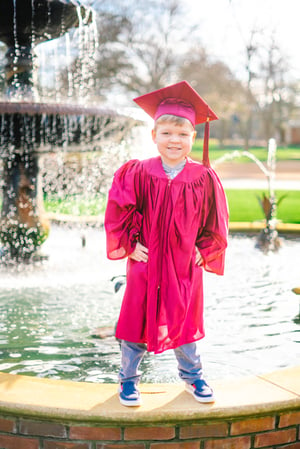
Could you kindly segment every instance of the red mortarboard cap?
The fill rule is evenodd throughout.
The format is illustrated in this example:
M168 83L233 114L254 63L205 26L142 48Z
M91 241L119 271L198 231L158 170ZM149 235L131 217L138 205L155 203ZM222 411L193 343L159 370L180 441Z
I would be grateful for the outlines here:
M212 110L196 91L191 87L187 81L182 81L180 82L135 98L134 101L148 114L155 120L165 114L169 114L181 117L187 118L192 124L194 126L201 123L206 123L204 136L203 157L203 163L209 166L208 153L209 121L218 119L217 115Z
M208 118L209 121L219 119L216 115L201 97L190 85L187 81L183 81L135 98L134 101L152 117L155 119L164 114L169 114L176 115L188 118L193 115L190 112L190 105L194 110L194 119L192 123L194 125L206 122ZM188 117L186 117L186 109Z

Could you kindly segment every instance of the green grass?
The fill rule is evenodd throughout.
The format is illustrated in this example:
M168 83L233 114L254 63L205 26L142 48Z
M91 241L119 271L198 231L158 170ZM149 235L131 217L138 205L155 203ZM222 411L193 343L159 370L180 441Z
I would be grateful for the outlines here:
M257 197L262 197L263 193L269 193L258 189L240 190L242 189L227 189L226 191L230 214L230 221L235 222L251 222L264 219L264 215ZM284 195L286 196L278 206L277 213L277 219L285 223L300 223L300 191L276 191L276 197L278 201ZM276 161L285 160L300 160L300 146L290 146L288 147L278 147L276 153ZM232 147L220 148L215 140L211 139L210 144L210 160L213 161L222 157L226 154L229 154L236 150L244 151L242 147ZM202 160L203 142L199 138L194 144L191 154L191 158ZM262 162L266 162L268 155L267 148L262 148L255 147L248 150L257 157ZM235 162L254 162L246 156L234 158Z
M64 214L76 216L96 216L103 213L105 207L103 195L92 196L88 198L86 195L69 195L65 197L51 196L44 196L44 205L46 212L51 212L60 214Z
M239 190L241 189L226 189L226 193L227 197L230 215L230 222L250 222L262 220L264 219L264 215L260 206L258 199L259 196L261 198L263 193L269 193L263 190L255 189ZM300 191L286 191L280 190L275 192L278 202L283 195L285 196L278 206L277 213L277 219L285 223L300 223Z
M250 222L263 220L264 216L259 203L258 197L261 198L263 193L268 193L262 189L226 189L227 196L230 214L230 221L235 222ZM46 211L77 216L89 215L92 216L98 215L104 212L105 206L103 197L93 197L89 199L85 196L69 196L64 199L53 197L46 197L44 203ZM278 201L283 195L285 196L278 206L277 215L278 219L285 223L300 223L300 191L285 191L281 190L276 192L276 197Z
M276 153L276 161L285 160L300 160L300 147L293 146L289 147L278 147ZM230 147L220 148L214 140L212 139L209 146L210 160L213 161L225 155L225 154L229 154L236 150L243 150L243 147ZM197 159L202 160L203 143L201 139L197 139L193 145L193 149L191 153L191 157ZM255 147L248 150L257 157L260 161L265 162L267 159L268 153L267 148ZM243 156L235 159L236 161L245 162L252 162L247 156Z

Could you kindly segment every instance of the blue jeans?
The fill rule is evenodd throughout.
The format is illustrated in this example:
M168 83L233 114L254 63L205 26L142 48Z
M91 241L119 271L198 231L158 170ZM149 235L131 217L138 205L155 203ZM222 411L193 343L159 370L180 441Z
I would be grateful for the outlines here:
M192 384L197 380L203 378L202 364L196 343L192 342L193 343L186 344L174 349L174 352L178 362L179 377L187 383ZM129 341L121 340L121 367L119 375L120 382L131 380L138 384L141 374L139 370L139 366L147 350L146 344L127 342Z

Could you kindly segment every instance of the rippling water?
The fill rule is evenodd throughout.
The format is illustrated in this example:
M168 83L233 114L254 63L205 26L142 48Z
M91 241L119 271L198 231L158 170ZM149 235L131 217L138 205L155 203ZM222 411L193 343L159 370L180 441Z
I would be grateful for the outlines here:
M113 326L118 315L122 292L115 294L111 277L125 273L125 263L107 261L105 254L105 242L103 232L95 229L84 231L53 226L50 236L42 250L49 255L49 260L31 265L0 267L0 371L60 379L83 380L95 382L117 382L120 357L118 342L112 336L102 340L91 337L95 328L105 326ZM299 311L299 297L292 293L291 289L300 284L300 269L299 265L300 239L285 239L279 253L265 255L255 248L255 238L230 236L225 277L205 273L205 309L206 337L199 343L205 372L209 379L234 377L265 372L299 363L300 324L297 318ZM178 382L177 363L171 350L159 355L147 354L141 366L144 382ZM86 238L86 247L82 248L81 239L83 231Z

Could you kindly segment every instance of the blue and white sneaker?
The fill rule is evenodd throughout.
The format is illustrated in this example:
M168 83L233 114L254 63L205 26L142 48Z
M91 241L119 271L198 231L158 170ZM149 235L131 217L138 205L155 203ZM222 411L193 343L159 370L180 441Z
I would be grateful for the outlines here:
M185 384L185 388L187 392L191 393L198 402L205 403L210 403L215 402L214 394L212 388L207 384L205 380L201 379L198 380L197 380L192 384Z
M140 406L141 404L141 400L140 393L136 386L136 384L132 381L126 381L120 383L118 391L119 393L119 399L121 404L125 406Z

